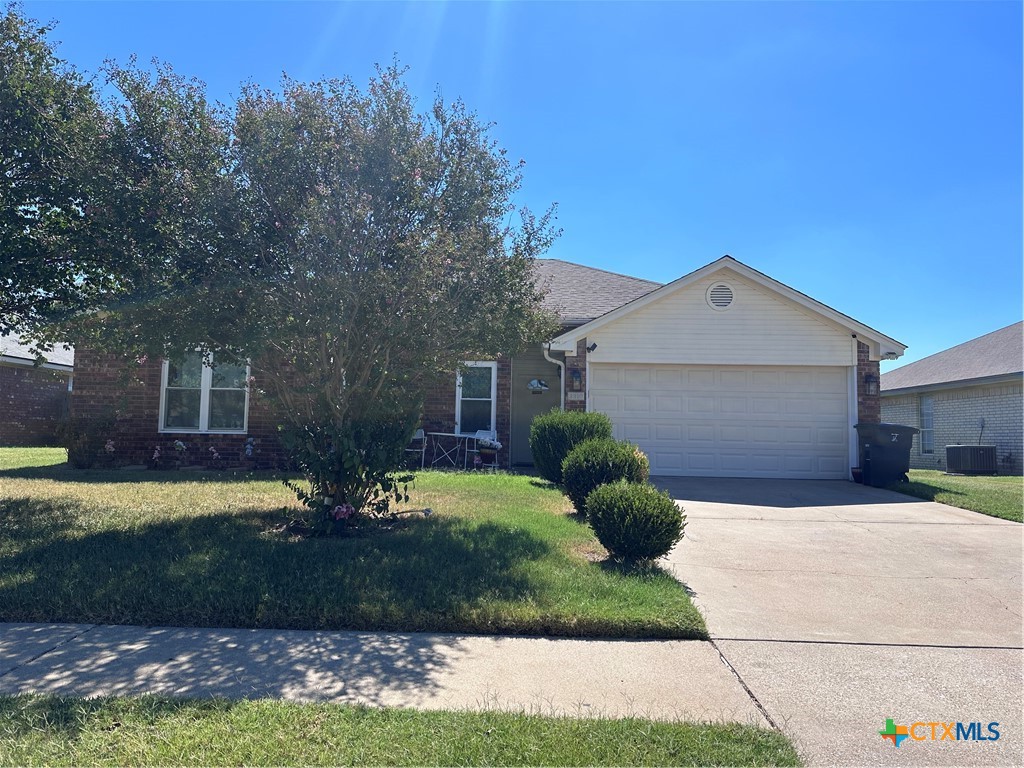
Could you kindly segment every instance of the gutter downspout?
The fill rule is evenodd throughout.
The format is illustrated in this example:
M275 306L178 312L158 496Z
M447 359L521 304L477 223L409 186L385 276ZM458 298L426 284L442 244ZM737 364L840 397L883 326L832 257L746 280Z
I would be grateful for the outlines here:
M550 347L550 343L544 343L542 346L542 352L545 360L554 364L560 368L560 410L565 411L565 365L564 361L559 361L549 356Z

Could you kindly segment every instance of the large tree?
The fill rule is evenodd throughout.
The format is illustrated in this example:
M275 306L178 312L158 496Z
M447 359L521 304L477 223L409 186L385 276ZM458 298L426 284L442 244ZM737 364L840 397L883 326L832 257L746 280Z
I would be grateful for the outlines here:
M465 360L509 354L550 330L534 280L533 259L552 242L551 211L538 218L513 206L521 171L491 139L487 127L461 103L436 98L425 113L418 113L397 65L380 70L364 91L347 79L305 84L285 79L278 91L249 86L231 109L209 105L201 84L180 79L166 66L150 71L131 65L105 72L117 95L103 106L93 142L94 174L72 204L85 254L104 253L117 265L95 278L74 249L67 256L78 299L43 306L51 318L66 312L46 338L66 337L124 352L131 360L151 356L176 357L198 349L216 361L249 362L255 386L277 407L287 442L314 484L305 498L316 508L325 498L360 509L383 508L382 492L395 488L391 474L415 425L427 385ZM32 296L39 286L30 262L13 273L21 295Z
M53 309L77 308L90 303L94 296L110 287L108 258L90 247L88 237L83 236L86 201L92 172L96 166L95 143L102 130L102 115L90 83L57 59L46 36L51 28L28 21L11 5L0 18L0 250L0 333L37 326Z
M57 341L76 317L175 294L220 267L207 245L228 232L221 226L230 216L233 193L225 171L226 124L207 102L201 84L186 82L164 66L154 76L134 66L108 68L104 75L116 96L104 104L93 82L56 57L49 27L25 18L16 5L9 5L0 21L0 332L19 331L39 341Z

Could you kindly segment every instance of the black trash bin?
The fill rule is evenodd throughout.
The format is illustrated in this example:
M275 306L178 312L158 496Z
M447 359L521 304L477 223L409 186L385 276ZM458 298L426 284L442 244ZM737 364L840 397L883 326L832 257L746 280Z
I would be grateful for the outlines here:
M906 482L910 464L910 453L914 434L920 432L917 428L898 424L880 423L865 423L855 425L858 435L860 463L864 483L876 487L883 487L894 482Z

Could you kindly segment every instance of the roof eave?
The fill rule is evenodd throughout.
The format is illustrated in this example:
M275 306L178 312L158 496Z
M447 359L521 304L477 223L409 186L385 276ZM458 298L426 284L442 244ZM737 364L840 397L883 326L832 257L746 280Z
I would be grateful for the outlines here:
M880 390L880 396L895 396L948 389L957 389L967 387L980 386L1005 382L1016 382L1024 379L1024 371L1020 372L1008 373L973 378L906 386Z
M73 365L54 363L47 361L37 365L35 360L5 355L0 355L0 364L31 368L41 368L69 373L73 372Z

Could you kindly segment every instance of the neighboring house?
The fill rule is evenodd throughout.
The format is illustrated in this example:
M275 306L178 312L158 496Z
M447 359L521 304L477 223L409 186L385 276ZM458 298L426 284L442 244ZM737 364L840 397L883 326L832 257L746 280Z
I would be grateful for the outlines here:
M546 292L545 305L561 318L563 332L548 344L538 343L512 360L467 361L464 375L449 374L428 395L422 420L426 431L470 433L492 428L504 446L497 459L501 466L531 465L528 437L531 418L554 407L606 411L612 418L616 436L636 442L650 457L652 474L848 479L857 461L855 423L879 421L878 360L902 355L904 345L727 256L666 285L553 259L538 260L538 280ZM243 388L244 371L214 373L194 362L193 369L152 362L138 370L139 384L125 388L118 359L80 350L71 409L79 416L98 414L117 401L122 415L117 444L123 459L144 460L154 446L185 438L200 456L213 447L231 457L253 437L266 464L278 459L273 419Z
M1024 323L1019 322L881 375L882 421L913 426L921 430L912 447L911 468L945 469L946 445L995 445L998 471L1008 474L1022 474L1024 419L1024 394L1021 389L1024 378Z
M16 335L2 335L0 339L0 446L40 446L57 444L57 425L66 412L74 365L74 350L64 346L55 347L40 360Z

